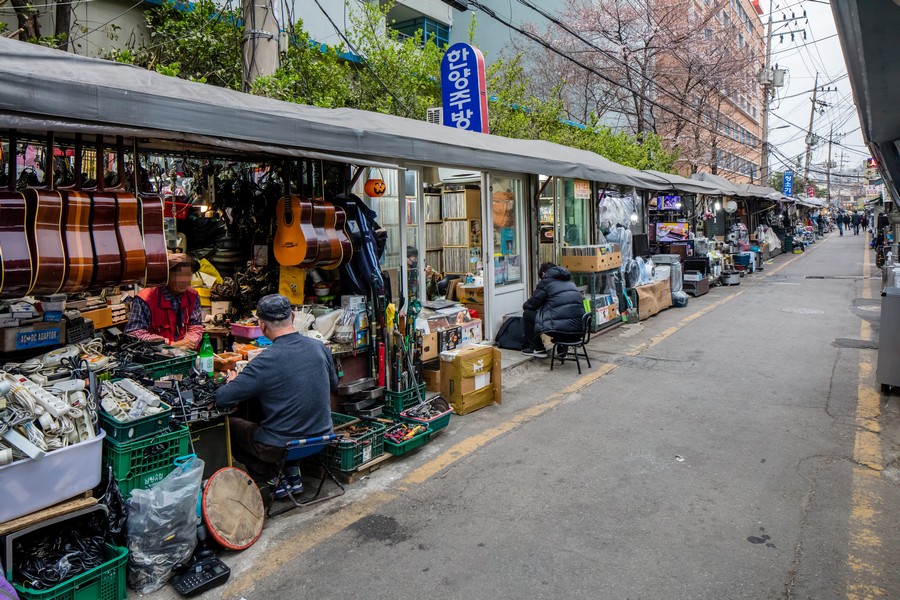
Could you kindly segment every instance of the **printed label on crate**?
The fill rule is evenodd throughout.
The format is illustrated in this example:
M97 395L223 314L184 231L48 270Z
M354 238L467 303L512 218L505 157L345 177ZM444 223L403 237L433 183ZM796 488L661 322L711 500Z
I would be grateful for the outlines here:
M24 349L60 343L60 331L58 328L50 329L19 332L16 338L16 349Z
M142 486L147 487L151 486L161 481L165 478L166 474L159 472L148 475L148 476L142 479Z
M362 453L362 463L366 463L372 459L372 445L368 445L363 448Z

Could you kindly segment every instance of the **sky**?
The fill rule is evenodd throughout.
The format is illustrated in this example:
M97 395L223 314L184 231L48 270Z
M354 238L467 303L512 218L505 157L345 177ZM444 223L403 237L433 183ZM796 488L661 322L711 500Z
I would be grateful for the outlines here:
M805 139L810 117L812 91L817 71L819 75L819 85L837 90L819 94L819 99L827 103L824 114L816 114L813 131L824 140L813 150L811 163L824 163L827 159L829 129L834 125L834 139L837 144L832 146L832 160L839 172L842 151L845 172L858 166L870 155L864 143L842 52L830 5L822 0L775 0L772 23L793 12L798 18L797 23L773 24L772 63L788 70L785 86L777 90L775 101L771 104L770 141L776 151L793 159L805 153ZM784 31L806 29L806 41L801 34L795 34L793 41L785 34L783 43L779 41L779 27ZM770 157L770 168L774 171L783 170L782 158L776 153ZM768 11L768 0L762 0L763 10ZM768 14L761 16L764 23L768 23ZM806 9L807 21L800 18Z

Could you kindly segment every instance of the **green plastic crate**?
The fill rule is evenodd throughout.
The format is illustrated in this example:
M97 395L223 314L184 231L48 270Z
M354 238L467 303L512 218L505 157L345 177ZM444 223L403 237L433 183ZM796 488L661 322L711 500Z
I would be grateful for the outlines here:
M125 600L128 596L126 586L126 569L128 554L127 548L106 544L104 548L104 556L106 562L57 585L49 589L37 591L14 584L15 589L22 600Z
M158 379L168 375L186 375L190 373L196 361L197 353L189 350L187 355L165 359L154 363L140 364L135 364L125 369L127 371L133 371L140 370L146 372L151 379Z
M177 457L187 455L190 441L190 429L186 426L180 426L177 430L158 434L152 437L121 444L108 439L104 441L103 454L103 464L112 466L113 476L117 481L123 495L127 497L133 489L145 489L165 478L174 468L174 461Z
M400 443L396 443L385 437L384 441L385 451L390 454L396 456L401 456L418 448L429 442L432 436L432 432L429 428L427 424L419 422L412 422L402 419L410 425L423 425L425 430L410 439Z
M384 453L384 433L385 427L379 423L373 422L367 422L372 431L354 440L340 440L333 442L322 453L329 467L345 472L349 472L380 456ZM335 427L356 420L355 417L332 412L332 420Z
M422 402L426 396L426 384L423 382L417 386L401 392L384 391L385 399L384 409L389 413L395 415L399 415L405 410Z
M423 419L417 417L409 416L407 413L409 409L403 412L400 416L410 422L427 424L433 435L438 433L449 425L453 411L452 407L441 397L435 397L425 402L428 403L436 403L439 399L441 404L440 408L446 407L443 413L429 420Z
M104 410L99 410L99 423L101 428L107 432L107 438L120 443L126 443L138 440L151 436L167 427L171 416L172 407L164 402L159 405L164 409L160 413L128 421L120 421L111 416Z

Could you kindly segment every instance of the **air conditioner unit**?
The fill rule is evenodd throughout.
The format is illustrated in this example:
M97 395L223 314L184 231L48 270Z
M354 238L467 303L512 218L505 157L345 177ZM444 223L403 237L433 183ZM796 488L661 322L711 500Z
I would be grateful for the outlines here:
M442 107L435 107L433 108L428 108L426 115L426 122L441 125L442 123Z

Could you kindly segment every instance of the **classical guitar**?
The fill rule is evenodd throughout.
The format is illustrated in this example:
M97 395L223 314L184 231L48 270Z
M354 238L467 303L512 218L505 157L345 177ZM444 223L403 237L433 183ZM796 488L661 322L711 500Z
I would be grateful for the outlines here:
M117 206L116 229L121 257L123 264L122 284L131 284L139 282L144 279L146 268L146 256L143 239L139 222L139 206L137 197L126 189L126 181L124 161L124 142L122 136L117 136L117 166L118 182L115 189L107 190L115 194Z
M335 229L342 248L342 259L340 264L347 264L352 258L354 250L348 229L347 217L347 213L342 207L335 205Z
M66 267L66 259L65 248L61 230L63 205L60 193L53 189L54 168L53 159L53 135L49 134L45 158L45 187L37 188L27 188L24 193L26 204L26 229L29 235L29 245L33 268L31 294L50 294L57 293L63 285Z
M274 255L279 264L287 266L301 266L305 268L315 265L318 258L317 234L311 223L313 207L308 201L303 201L296 195L279 198L276 207L277 226L273 246Z
M116 229L116 210L117 206L115 194L106 191L104 185L105 171L103 165L103 147L102 136L98 136L96 156L96 173L97 187L89 192L92 204L91 217L91 232L92 242L95 254L95 266L91 285L91 289L98 289L120 285L122 281L123 266Z
M77 133L75 145L74 172L74 181L73 185L58 188L63 204L62 229L67 258L65 276L61 291L68 293L82 292L89 289L93 278L95 259L91 233L91 199L89 195L81 191L82 183L82 135Z
M26 232L26 203L24 195L16 191L17 172L16 167L16 140L14 135L10 135L9 146L9 191L0 192L0 298L16 298L29 294L32 282L32 261L29 238Z
M168 284L168 262L163 222L163 204L160 196L143 195L139 197L142 215L141 222L141 229L146 257L146 273L143 284L147 286L164 285Z
M325 226L326 238L331 258L328 262L324 262L320 261L318 266L326 270L332 270L338 268L343 261L343 247L337 231L338 227L337 220L337 210L335 205L322 199L316 199L315 202L325 209Z

